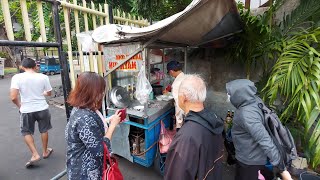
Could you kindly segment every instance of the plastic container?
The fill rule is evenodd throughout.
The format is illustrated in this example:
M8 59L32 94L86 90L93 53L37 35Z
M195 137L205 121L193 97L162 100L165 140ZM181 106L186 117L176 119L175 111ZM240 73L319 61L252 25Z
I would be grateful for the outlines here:
M0 75L3 79L4 75L4 61L5 59L4 58L0 58Z
M309 172L304 172L300 174L299 180L320 180L320 175L318 174L313 173Z
M158 101L162 101L162 96L156 96L156 98Z
M162 56L157 55L153 54L150 54L150 64L155 64L163 62L162 61Z

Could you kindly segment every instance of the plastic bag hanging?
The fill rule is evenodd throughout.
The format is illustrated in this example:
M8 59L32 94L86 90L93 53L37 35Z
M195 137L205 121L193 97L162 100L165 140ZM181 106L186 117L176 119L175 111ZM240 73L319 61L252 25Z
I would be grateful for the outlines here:
M96 47L91 36L92 34L92 30L90 33L90 31L88 32L84 32L76 34L77 40L81 43L82 49L82 51L87 52L91 52L99 50L94 47Z
M171 144L174 137L176 133L175 129L174 131L167 130L165 127L165 125L162 120L161 122L161 126L159 138L159 150L161 154L166 153L168 152L170 145Z
M143 64L141 68L137 77L137 82L135 95L137 100L142 104L148 103L147 102L149 95L152 91L152 87L149 81L146 76L145 69L145 65Z

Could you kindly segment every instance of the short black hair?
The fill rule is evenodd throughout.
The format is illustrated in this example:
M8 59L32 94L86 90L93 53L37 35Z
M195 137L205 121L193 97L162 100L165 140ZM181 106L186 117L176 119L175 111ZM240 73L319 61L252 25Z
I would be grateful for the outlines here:
M167 71L169 72L171 70L176 71L174 72L181 71L182 71L182 64L177 61L173 60L171 61L167 64Z
M183 67L182 69L182 65L180 65L178 66L173 68L172 70L176 72L178 71L182 71Z
M36 67L36 63L33 59L29 58L24 58L22 61L21 66L22 64L22 67L26 68L31 69Z

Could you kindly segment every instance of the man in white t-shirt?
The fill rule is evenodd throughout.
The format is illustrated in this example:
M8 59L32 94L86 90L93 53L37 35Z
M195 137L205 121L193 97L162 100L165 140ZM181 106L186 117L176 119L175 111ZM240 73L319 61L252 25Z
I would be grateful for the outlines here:
M25 72L13 76L11 81L10 96L13 103L19 108L20 116L20 127L21 133L24 137L24 139L32 154L31 158L26 164L27 168L31 167L38 162L41 158L35 146L33 137L35 125L36 120L37 121L39 130L41 134L42 146L43 151L42 156L45 159L49 157L53 151L53 149L48 147L48 130L52 128L51 121L51 115L49 111L49 105L47 104L45 96L51 96L52 87L51 87L48 76L36 72L36 65L35 61L29 58L25 58L22 62L22 66ZM20 97L21 101L19 99L19 93Z
M172 94L174 98L175 102L175 109L176 125L176 129L179 130L183 124L183 110L179 107L178 102L178 94L179 88L181 83L184 78L184 74L182 71L182 64L176 61L171 61L167 64L167 68L168 74L171 74L169 75L175 78L175 79L172 85Z

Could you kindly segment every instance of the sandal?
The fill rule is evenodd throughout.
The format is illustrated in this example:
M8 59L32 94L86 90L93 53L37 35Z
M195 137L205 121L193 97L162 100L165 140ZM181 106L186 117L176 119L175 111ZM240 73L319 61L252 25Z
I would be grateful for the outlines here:
M29 168L37 164L37 161L38 163L41 159L40 157L39 159L33 160L29 160L25 165L26 168Z
M47 156L43 156L43 159L45 159L49 158L53 151L53 149L52 148L48 148L47 150L48 154Z

